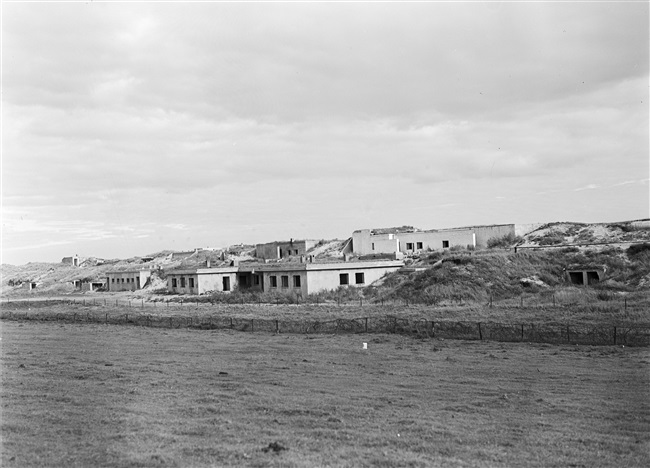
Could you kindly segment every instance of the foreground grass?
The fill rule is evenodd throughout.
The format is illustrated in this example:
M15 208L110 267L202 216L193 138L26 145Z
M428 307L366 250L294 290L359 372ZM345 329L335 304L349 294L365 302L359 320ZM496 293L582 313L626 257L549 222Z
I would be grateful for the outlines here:
M637 348L556 346L481 342L416 340L398 336L376 335L310 336L232 333L224 331L166 330L106 325L2 322L2 466L116 466L120 467L195 466L647 466L650 462L650 350ZM289 450L263 450L274 443Z

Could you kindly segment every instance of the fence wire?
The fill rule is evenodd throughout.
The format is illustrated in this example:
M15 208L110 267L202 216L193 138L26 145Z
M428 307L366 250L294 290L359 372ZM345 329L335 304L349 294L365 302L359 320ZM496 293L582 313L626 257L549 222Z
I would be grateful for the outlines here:
M123 313L106 312L99 308L83 311L54 312L44 307L33 309L20 306L12 311L5 307L0 311L0 319L74 323L119 324L157 328L185 328L209 330L222 330L227 329L243 332L282 333L295 334L355 334L359 333L408 335L413 337L464 340L485 340L505 342L538 342L562 344L650 346L650 326L640 325L606 325L554 324L477 322L416 319L393 316L365 317L349 319L340 318L325 320L298 320L231 317L208 312L197 314L158 314L134 310Z

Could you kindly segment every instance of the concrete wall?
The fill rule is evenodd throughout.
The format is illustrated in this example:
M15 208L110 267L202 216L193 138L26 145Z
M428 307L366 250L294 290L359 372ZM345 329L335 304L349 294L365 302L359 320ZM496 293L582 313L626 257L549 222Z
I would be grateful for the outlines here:
M363 255L400 252L399 245L398 235L394 234L387 234L371 235L371 231L368 229L353 232L352 240L352 246L354 254Z
M277 259L303 255L317 244L317 242L312 240L293 240L295 241L281 242L275 242L264 244L256 244L256 257L266 259Z
M403 262L393 261L391 262L370 262L364 263L360 262L348 263L324 264L313 264L307 265L307 277L308 283L307 294L314 294L322 291L338 289L341 285L341 274L348 274L348 284L344 287L363 287L371 284L381 278L387 273L396 271L403 266ZM357 273L363 273L363 283L357 283L356 278Z
M477 226L472 228L476 236L476 247L482 248L486 248L489 240L496 238L501 238L507 235L515 235L515 224L503 224L505 225Z
M409 233L402 233L398 234L399 238L400 250L405 253L421 250L439 250L456 246L466 247L469 246L475 246L475 235L472 229L454 229L452 230L430 231L425 231ZM413 244L413 249L408 249L406 244ZM422 247L418 248L418 242L422 243ZM449 244L445 248L444 240Z
M307 273L304 266L301 267L297 266L295 270L286 269L271 271L261 271L262 279L262 284L264 292L290 294L298 294L303 297L308 294L308 283ZM287 277L288 284L285 288L282 284L282 278L283 276ZM296 286L294 277L300 277L300 286ZM272 284L271 277L275 277L277 286L273 288Z
M233 268L205 269L193 270L173 271L168 273L167 278L167 290L172 293L197 295L204 294L211 292L231 292L237 287L237 267ZM229 278L230 283L230 287L229 291L224 291L223 286L223 277ZM190 287L190 279L192 279L194 286ZM181 286L182 282L180 278L184 278L184 286ZM172 285L176 279L176 286Z
M137 289L142 289L151 275L151 270L141 270L139 271L134 271L112 272L107 273L107 281L106 285L108 291L133 291Z

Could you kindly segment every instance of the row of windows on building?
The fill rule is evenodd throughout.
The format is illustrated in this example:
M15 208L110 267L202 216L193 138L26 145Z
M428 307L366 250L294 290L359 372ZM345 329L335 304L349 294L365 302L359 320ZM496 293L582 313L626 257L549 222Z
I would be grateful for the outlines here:
M117 281L117 283L132 283L130 282L135 283L136 281L136 279L134 278L111 278L111 283L116 283L116 279Z
M186 277L180 277L179 279L175 278L172 278L172 288L176 288L180 285L181 289L186 287ZM350 285L350 275L347 273L343 273L339 275L339 281L340 285ZM354 274L355 278L355 284L365 284L365 275L362 271ZM282 275L280 278L280 282L281 288L289 288L289 275ZM295 288L301 288L301 275L294 275L292 278L292 286ZM223 277L222 280L223 291L230 291L230 277ZM269 278L271 288L278 288L278 276L272 275ZM187 279L188 288L195 288L195 279L191 277ZM255 275L254 278L254 284L259 285L259 276Z
M406 243L406 250L414 250L414 246L417 250L422 250L423 248L423 242L417 242L415 243ZM449 241L447 240L443 240L442 243L442 248L449 248ZM375 250L375 245L376 244L372 243L372 250Z

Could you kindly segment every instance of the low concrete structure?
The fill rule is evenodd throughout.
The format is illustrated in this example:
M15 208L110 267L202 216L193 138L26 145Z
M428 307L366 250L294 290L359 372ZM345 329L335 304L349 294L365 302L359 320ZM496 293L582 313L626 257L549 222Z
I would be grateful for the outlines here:
M230 292L235 288L252 290L262 292L275 292L305 296L327 290L331 290L341 287L361 287L369 285L388 273L396 271L404 266L403 261L389 260L382 261L319 263L250 263L224 268L207 268L187 270L174 270L167 273L167 287L169 292L188 294L203 294L211 292Z
M70 265L75 266L79 266L79 259L78 255L76 255L72 257L64 257L61 261L61 263Z
M148 270L139 270L117 271L107 273L106 289L111 292L120 291L133 291L144 287L151 276L152 272Z
M238 266L230 266L232 267L209 268L174 270L167 272L167 290L173 293L198 295L213 292L230 292L236 287Z
M487 247L488 240L515 234L515 224L506 224L505 225L473 226L460 228L437 230L420 230L408 227L389 229L373 230L367 229L354 231L352 238L352 246L354 253L358 255L379 254L389 254L401 252L407 255L428 250L439 250L448 249L456 246L473 248L478 247L482 248Z
M257 244L255 248L255 257L268 260L274 260L305 255L307 251L308 251L317 245L319 241L311 240L296 240L292 239L288 241L273 242L264 244Z
M596 267L570 267L565 270L567 281L575 285L587 286L596 284L603 280L605 273L605 269Z
M87 291L91 292L102 288L106 286L106 283L102 281L89 281L75 280L73 283L76 288L83 292Z

